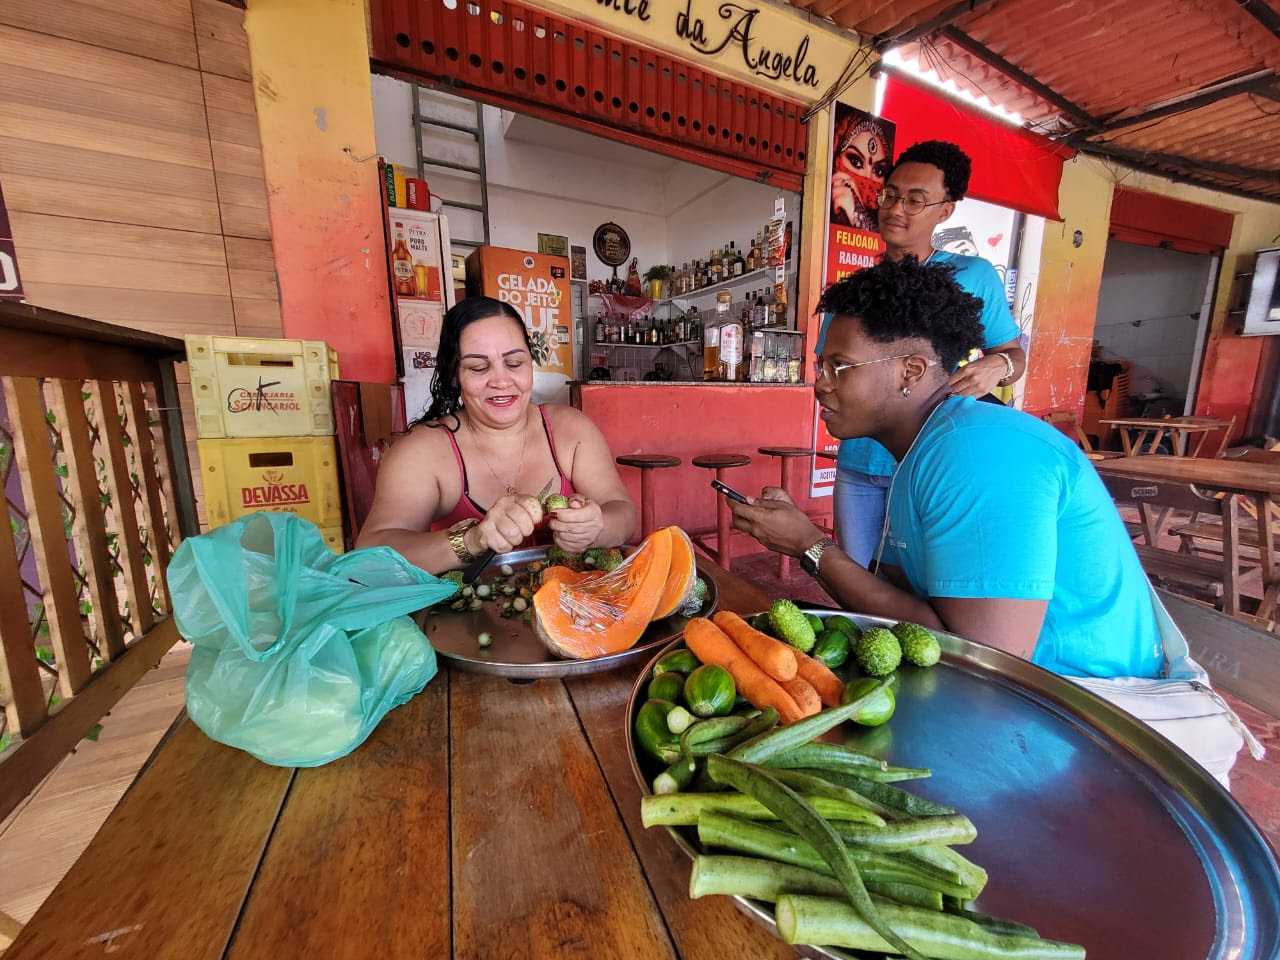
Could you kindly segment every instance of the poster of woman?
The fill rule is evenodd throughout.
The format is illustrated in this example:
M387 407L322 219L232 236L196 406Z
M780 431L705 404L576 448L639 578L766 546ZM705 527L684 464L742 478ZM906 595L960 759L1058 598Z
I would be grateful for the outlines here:
M831 283L858 269L873 265L884 249L878 231L878 196L892 164L894 143L894 124L838 102L835 106L830 187L826 283Z

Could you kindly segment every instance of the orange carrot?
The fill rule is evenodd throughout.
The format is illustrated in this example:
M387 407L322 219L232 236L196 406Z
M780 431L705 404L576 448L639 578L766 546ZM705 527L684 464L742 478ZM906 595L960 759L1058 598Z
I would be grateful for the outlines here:
M823 706L821 699L815 688L806 680L800 677L784 681L779 684L794 700L805 716L811 716L820 712Z
M703 664L716 664L727 670L733 678L738 692L760 710L772 705L777 711L783 723L790 723L804 716L793 698L772 678L767 675L753 660L740 650L718 626L708 618L693 618L685 625L684 636L686 645Z
M737 614L730 611L719 611L712 617L714 623L766 673L776 680L783 681L794 679L798 673L794 648L757 630Z
M796 657L799 677L807 681L817 692L823 704L829 707L840 706L844 690L843 682L823 663L797 650Z

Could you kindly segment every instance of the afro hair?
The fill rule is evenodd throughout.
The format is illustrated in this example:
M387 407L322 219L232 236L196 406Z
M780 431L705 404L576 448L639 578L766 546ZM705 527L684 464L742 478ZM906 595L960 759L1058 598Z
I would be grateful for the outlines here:
M942 172L945 191L950 201L961 201L967 193L971 172L971 160L957 144L936 140L916 142L899 154L893 169L905 163L913 162L933 165Z
M923 265L911 254L898 261L885 257L874 266L858 271L828 287L819 300L816 312L857 317L869 338L880 344L918 337L930 343L944 370L951 371L982 342L981 301L963 290L953 278L954 269L947 265Z

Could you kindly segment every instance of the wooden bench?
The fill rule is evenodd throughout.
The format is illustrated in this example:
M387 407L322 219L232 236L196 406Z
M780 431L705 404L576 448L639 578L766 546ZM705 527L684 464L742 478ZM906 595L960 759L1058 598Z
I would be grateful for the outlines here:
M1208 598L1230 615L1237 615L1240 606L1238 581L1242 566L1239 550L1238 526L1233 497L1220 498L1200 491L1191 483L1161 482L1138 480L1101 473L1102 480L1117 505L1135 507L1139 513L1141 535L1135 547L1144 569L1153 580L1176 591L1184 591L1195 597ZM1202 514L1217 518L1220 530L1225 531L1224 554L1216 558L1196 556L1180 550L1163 549L1159 546L1164 525L1172 511L1187 511L1194 517Z
M0 302L0 449L0 473L9 503L0 531L0 729L10 744L0 757L0 821L10 814L177 640L164 574L178 540L198 531L173 364L184 357L183 341L15 303Z

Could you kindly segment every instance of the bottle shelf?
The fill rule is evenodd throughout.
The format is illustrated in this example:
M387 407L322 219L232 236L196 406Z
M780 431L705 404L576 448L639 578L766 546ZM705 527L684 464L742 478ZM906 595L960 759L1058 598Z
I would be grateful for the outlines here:
M711 284L683 294L679 294L654 301L655 304L668 304L678 301L685 301L724 289L729 289L752 279L764 279L766 275L773 275L776 269L775 267L765 267L734 277Z
M686 347L701 343L701 340L686 340L676 342L661 344L638 344L619 342L594 342L592 346L599 347L608 347L612 348L625 347L636 349L653 349L657 350L666 347Z

